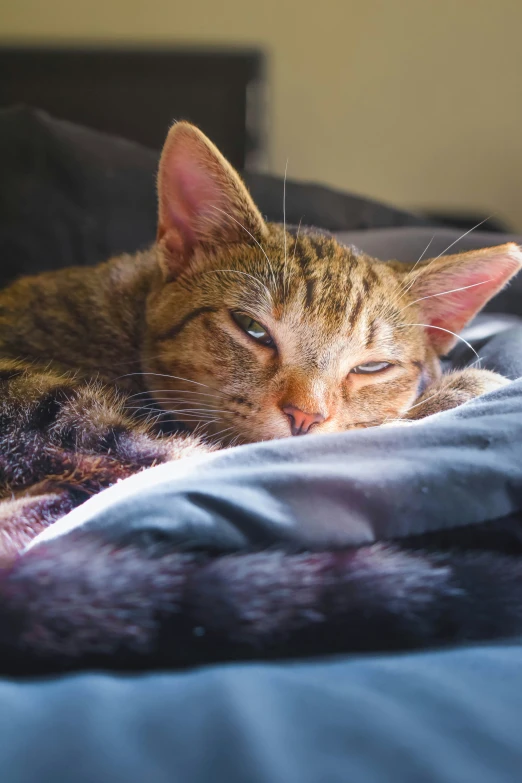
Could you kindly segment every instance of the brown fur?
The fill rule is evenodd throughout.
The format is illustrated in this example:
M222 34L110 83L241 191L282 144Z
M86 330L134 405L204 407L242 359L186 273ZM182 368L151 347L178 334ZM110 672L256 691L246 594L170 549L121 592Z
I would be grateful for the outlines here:
M180 122L169 132L159 169L158 241L147 252L116 258L95 268L69 269L20 280L0 294L0 368L2 432L0 439L0 496L5 499L0 532L10 552L39 529L34 498L43 504L40 527L101 488L148 465L221 445L290 436L292 421L284 409L296 409L316 418L311 432L326 433L415 419L458 405L505 382L499 375L476 369L442 376L439 359L452 347L457 333L521 266L522 252L513 244L408 265L380 262L319 232L291 229L264 222L237 174L199 130ZM244 313L264 326L273 339L273 345L258 344L233 321L232 312ZM353 369L369 362L390 362L389 369L365 375ZM159 434L173 426L199 434Z

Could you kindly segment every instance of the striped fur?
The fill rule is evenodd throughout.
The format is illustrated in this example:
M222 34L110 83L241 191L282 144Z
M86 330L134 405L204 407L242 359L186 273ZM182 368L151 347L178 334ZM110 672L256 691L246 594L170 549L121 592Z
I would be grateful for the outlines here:
M120 550L98 538L67 536L34 550L0 574L0 672L15 675L93 668L131 670L180 667L221 661L297 657L330 653L414 649L428 645L471 642L522 633L522 564L519 545L517 557L483 551L416 551L378 544L356 550L294 554L271 551L211 558L128 545Z
M94 584L107 555L103 543L81 541L75 555L59 548L11 563L18 550L43 528L97 491L150 465L221 446L289 436L291 429L285 406L318 416L313 431L328 433L419 418L462 403L505 382L500 376L476 369L442 376L439 358L451 347L460 328L519 270L522 254L517 246L509 245L407 265L377 261L322 232L265 223L239 178L213 145L194 127L181 122L170 131L160 163L158 239L148 251L111 260L95 268L68 269L19 280L0 294L0 562L4 569L0 592L8 626L13 616L26 618L22 636L0 633L8 645L29 644L56 632L50 615L72 609L83 622L81 637L105 632L94 627L88 598L84 613L76 599L61 608L55 592L45 604L50 561L58 589L74 594L67 562L79 557L78 589L83 596L107 589L107 611L120 611L120 599L104 583ZM309 639L316 611L326 619L326 637L358 611L356 603L337 612L334 593L324 598L325 583L344 586L354 564L371 563L372 578L383 588L371 600L382 603L388 588L392 604L411 565L436 603L439 590L444 608L456 589L451 572L434 561L378 549L359 554L236 556L231 561L242 596L263 592L265 625L272 616L275 642L270 628L240 636L250 610L237 603L218 560L201 570L196 560L171 554L166 566L173 584L150 603L155 617L178 603L177 585L191 582L184 590L181 622L191 651L202 647L189 635L195 622L211 627L213 613L238 612L233 630L228 619L218 630L226 649L279 653L287 632L305 649L317 649ZM133 550L110 558L113 568L144 570L129 624L147 635L146 592L154 589L154 569L163 565ZM237 325L232 312L242 312L263 325L272 338L270 346L257 343ZM288 577L299 608L279 615L270 606ZM426 616L431 598L416 611L399 602L392 618ZM26 603L42 595L41 627L32 626ZM370 375L353 370L370 362L389 362L386 370ZM127 649L124 637L106 627L106 644ZM354 572L355 585L369 583L365 570ZM73 657L82 655L82 642L72 642ZM315 583L319 592L309 596L303 585ZM384 575L391 561L396 581ZM343 650L354 643L341 633ZM205 596L217 590L216 597L205 606Z

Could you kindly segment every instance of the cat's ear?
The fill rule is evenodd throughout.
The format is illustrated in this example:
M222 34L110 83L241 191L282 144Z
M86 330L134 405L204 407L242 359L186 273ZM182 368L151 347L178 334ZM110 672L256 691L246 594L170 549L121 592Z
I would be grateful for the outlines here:
M259 242L267 235L267 227L239 175L206 136L194 126L186 122L178 122L170 129L161 156L158 174L158 220L157 241L161 252L160 257L163 270L168 279L173 279L186 269L197 248L215 248L231 243L250 243Z
M457 341L456 335L522 267L522 249L513 242L499 246L472 251L450 256L442 256L408 268L404 282L404 288L419 309L419 322L426 325L426 334L438 355L445 355Z

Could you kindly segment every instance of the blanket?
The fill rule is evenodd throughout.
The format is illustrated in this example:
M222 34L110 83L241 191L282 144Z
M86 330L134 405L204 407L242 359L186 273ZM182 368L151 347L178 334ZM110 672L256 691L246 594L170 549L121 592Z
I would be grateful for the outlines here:
M146 669L222 660L298 656L359 650L401 649L522 633L521 474L522 368L519 281L506 296L491 305L500 313L474 323L468 336L483 366L505 373L514 383L459 408L400 429L372 430L252 445L143 472L95 497L40 535L13 565L0 571L0 671L12 674L91 668ZM135 249L150 233L149 197L134 202L132 184L143 184L143 193L152 193L152 181L144 186L156 156L124 142L100 146L99 136L33 114L23 115L21 139L45 139L40 192L58 195L55 225L46 222L47 247L59 248L54 264L92 263L100 250ZM430 241L435 251L499 243L499 235L466 236L430 228L388 228L401 214L391 212L371 231L342 233L341 237L382 258L416 259ZM20 197L0 202L0 240L12 274L37 262L36 244L27 242L27 265L17 266L17 250L30 232L11 234L11 225L31 218L31 201L25 203L23 171L34 186L34 166L28 165L14 177ZM65 175L56 189L55 172L77 172L71 200L64 191ZM448 365L463 366L477 359L463 348L448 358ZM360 217L337 228L360 229L365 224ZM1 127L13 139L13 115ZM101 192L108 200L102 211L94 205ZM340 194L331 197L341 210L348 205ZM417 225L415 217L405 216L401 226ZM72 237L75 242L56 245L55 238ZM97 163L93 170L84 164L89 155ZM122 196L119 212L112 197Z
M404 429L381 428L250 445L152 468L99 494L44 532L0 579L0 666L9 674L82 668L147 669L226 660L291 657L362 650L403 649L522 634L522 379L449 412L440 413Z

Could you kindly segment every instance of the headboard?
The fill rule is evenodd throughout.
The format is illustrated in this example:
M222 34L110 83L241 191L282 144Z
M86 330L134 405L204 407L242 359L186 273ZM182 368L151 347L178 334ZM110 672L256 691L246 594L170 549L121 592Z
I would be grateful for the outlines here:
M264 56L257 50L164 48L160 49L100 47L94 48L36 48L4 46L0 48L0 106L23 104L46 110L55 116L136 141L155 149L160 149L172 119L189 119L207 133L236 168L256 168L264 153L263 117Z

